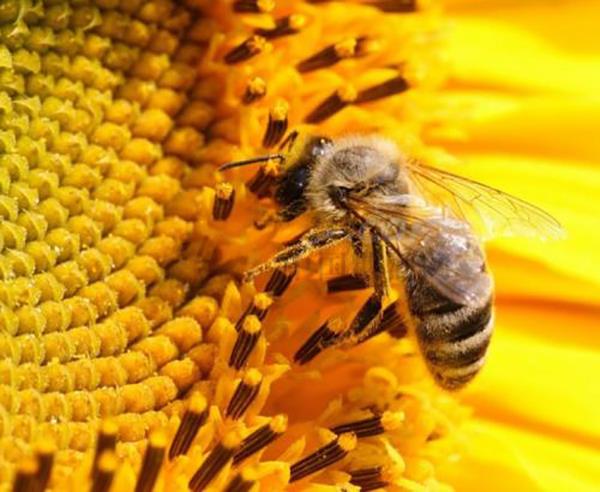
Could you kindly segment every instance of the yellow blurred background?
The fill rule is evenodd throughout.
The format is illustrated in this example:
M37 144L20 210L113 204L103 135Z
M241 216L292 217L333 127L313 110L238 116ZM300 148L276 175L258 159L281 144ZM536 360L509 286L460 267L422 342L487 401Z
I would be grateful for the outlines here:
M600 95L600 36L600 1L470 1L447 0L451 76L443 100L459 117L458 130L449 135L431 135L429 143L443 146L465 163L464 173L538 204L559 219L567 232L567 239L553 243L512 239L493 242L488 252L497 285L497 328L486 368L465 393L465 401L473 407L476 419L472 429L488 447L472 458L484 465L504 450L509 450L526 474L525 478L512 477L507 464L505 480L491 482L485 490L503 490L507 483L545 490L592 490L600 481L600 296ZM476 486L475 477L458 476L455 483Z

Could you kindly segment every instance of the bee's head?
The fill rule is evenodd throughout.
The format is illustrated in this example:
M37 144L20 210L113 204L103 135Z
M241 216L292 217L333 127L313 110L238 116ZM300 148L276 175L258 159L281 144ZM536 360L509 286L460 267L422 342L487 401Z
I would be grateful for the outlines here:
M283 163L282 171L277 183L274 195L275 200L282 209L283 218L290 221L305 211L307 207L306 188L310 179L312 171L317 160L325 154L333 141L325 137L305 135L297 138L291 147Z
M274 199L281 208L281 217L285 220L291 220L306 211L307 203L305 193L315 162L327 152L328 147L332 144L331 140L325 137L293 132L282 143L279 150L283 152L225 164L219 168L220 171L253 164L270 163L276 162L279 169L274 186Z

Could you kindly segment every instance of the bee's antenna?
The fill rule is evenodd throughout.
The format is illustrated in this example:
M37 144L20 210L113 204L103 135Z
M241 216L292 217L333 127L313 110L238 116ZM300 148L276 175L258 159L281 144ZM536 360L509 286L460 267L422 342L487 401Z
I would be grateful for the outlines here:
M283 154L272 154L270 155L262 156L245 160L237 161L224 164L217 169L221 172L223 171L238 167L265 162L274 159L278 159L281 163L285 158Z

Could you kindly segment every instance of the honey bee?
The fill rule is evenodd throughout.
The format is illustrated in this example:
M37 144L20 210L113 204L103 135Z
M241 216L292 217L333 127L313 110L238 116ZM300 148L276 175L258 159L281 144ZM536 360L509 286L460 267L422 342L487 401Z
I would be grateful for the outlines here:
M373 292L344 333L359 339L367 338L383 311L390 290L390 272L400 279L405 298L402 316L414 332L426 364L435 381L442 387L450 390L461 388L477 374L483 365L493 328L493 282L486 264L482 241L490 237L515 234L549 238L562 236L563 230L555 219L537 207L499 190L427 165L409 158L391 141L376 135L342 137L335 140L318 136L292 134L287 140L288 152L223 165L221 170L253 163L278 161L280 172L273 184L273 197L278 207L273 220L288 222L304 214L311 214L314 226L266 262L245 273L248 280L268 270L286 268L316 251L344 241L351 242L355 254L367 257Z

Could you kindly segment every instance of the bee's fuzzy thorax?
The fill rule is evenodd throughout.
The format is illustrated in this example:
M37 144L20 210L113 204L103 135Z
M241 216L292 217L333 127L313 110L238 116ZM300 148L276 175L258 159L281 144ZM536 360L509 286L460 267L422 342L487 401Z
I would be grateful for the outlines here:
M331 187L347 189L352 189L357 186L377 180L381 184L391 184L396 181L404 158L394 142L376 135L350 135L335 140L315 162L312 169L307 191L308 200L318 219L343 220L347 217L347 212L333 201L330 194Z

